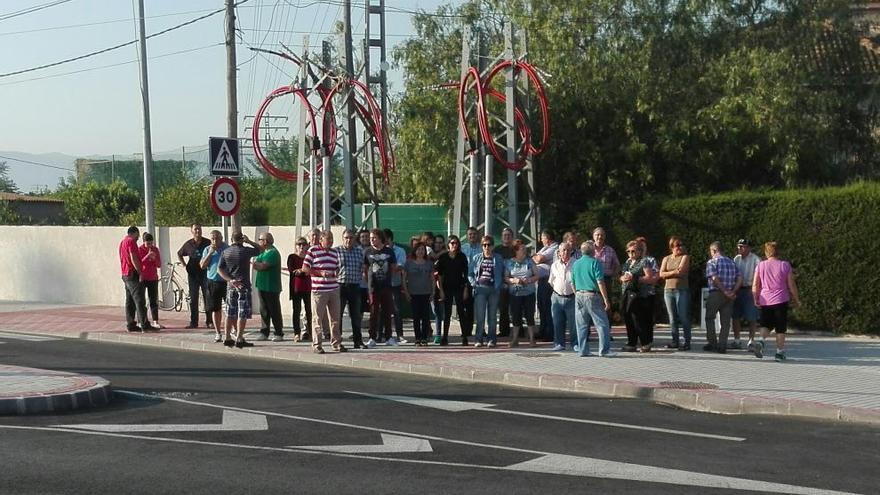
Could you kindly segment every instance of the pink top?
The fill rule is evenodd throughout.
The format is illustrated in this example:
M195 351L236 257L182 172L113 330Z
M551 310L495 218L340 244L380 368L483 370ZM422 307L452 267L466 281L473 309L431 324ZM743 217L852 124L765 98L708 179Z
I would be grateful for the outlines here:
M755 276L760 280L761 290L758 296L758 302L760 306L767 306L779 304L789 301L791 296L788 287L788 277L791 272L791 266L789 262L776 259L768 259L760 262L757 266Z
M161 256L158 249L155 245L151 249L144 245L139 246L139 256L143 268L142 279L146 281L154 281L159 279L158 271L161 266ZM151 251L156 255L153 259L148 255Z
M131 260L130 253L134 253L135 259L139 259L137 242L129 236L125 236L119 246L119 253L121 272L121 276L129 276L135 274L140 271L141 267L133 265Z

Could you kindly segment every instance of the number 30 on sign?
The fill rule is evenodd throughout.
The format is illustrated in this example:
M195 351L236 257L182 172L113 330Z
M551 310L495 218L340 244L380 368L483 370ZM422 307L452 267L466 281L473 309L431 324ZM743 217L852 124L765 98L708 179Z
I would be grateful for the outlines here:
M221 216L232 216L239 210L241 198L240 191L237 183L231 179L226 177L222 177L215 180L211 190L211 205L214 212Z

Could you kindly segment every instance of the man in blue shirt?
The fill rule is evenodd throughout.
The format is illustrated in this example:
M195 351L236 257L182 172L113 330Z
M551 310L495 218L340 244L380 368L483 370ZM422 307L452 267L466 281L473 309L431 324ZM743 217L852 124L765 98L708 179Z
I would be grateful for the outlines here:
M218 268L223 252L227 247L221 232L213 229L210 234L210 244L204 248L200 256L200 266L202 270L207 270L207 297L205 301L206 311L211 315L216 333L215 342L223 341L222 325L222 303L226 296L227 283L218 272Z
M577 337L578 341L577 351L581 357L590 356L589 341L589 328L591 324L595 324L599 338L599 355L603 357L612 357L617 355L610 350L610 325L607 313L610 309L610 302L604 280L604 272L602 264L594 256L596 247L592 241L587 241L581 244L580 251L582 256L574 263L572 270L572 281L575 291Z
M708 343L704 347L704 351L716 351L721 354L726 353L727 343L731 322L733 303L736 298L737 292L742 284L742 277L734 262L723 254L720 242L716 241L709 245L709 259L706 265L706 275L709 293L706 303L705 323ZM715 318L720 312L721 326L720 334L716 339Z

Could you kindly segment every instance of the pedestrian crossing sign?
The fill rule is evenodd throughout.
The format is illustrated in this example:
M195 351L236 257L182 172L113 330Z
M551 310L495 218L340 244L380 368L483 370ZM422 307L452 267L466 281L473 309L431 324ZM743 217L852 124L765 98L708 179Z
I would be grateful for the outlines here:
M240 165L238 140L226 138L210 137L209 142L210 153L209 158L211 165L211 176L241 176Z

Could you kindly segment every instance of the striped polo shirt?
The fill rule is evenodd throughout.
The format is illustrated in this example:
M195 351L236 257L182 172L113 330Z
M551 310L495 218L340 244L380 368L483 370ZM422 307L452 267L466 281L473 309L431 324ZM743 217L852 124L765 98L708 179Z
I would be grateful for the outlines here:
M313 292L326 292L336 290L340 287L337 279L339 270L339 259L337 251L334 248L326 249L319 245L310 247L303 262L303 268L311 268L311 286ZM315 276L315 271L328 272L326 276Z

